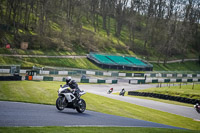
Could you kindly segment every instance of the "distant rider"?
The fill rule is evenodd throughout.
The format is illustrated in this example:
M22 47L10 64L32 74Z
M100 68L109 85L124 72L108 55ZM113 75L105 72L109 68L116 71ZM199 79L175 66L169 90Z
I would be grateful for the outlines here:
M125 92L125 89L123 88L120 93L119 95L120 95L124 96Z

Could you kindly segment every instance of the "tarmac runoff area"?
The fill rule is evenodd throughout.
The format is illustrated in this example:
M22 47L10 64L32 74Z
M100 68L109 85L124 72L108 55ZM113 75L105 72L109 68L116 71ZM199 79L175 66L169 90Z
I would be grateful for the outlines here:
M85 127L89 126L96 127L146 127L167 128L176 129L183 129L181 128L175 127L156 123L140 120L123 117L112 115L105 114L97 112L91 111L86 110L84 113L77 113L75 110L71 109L66 109L63 111L58 111L55 106L51 105L47 105L35 104L26 103L14 102L0 101L0 126L3 127L8 127L15 126L19 127L24 126L29 127L29 126L33 127L42 126L64 126L68 127L70 126Z

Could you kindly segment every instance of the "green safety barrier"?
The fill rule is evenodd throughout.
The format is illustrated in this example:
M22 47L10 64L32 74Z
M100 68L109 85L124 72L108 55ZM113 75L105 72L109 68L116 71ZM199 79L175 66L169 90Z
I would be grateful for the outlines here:
M89 79L81 79L81 83L89 83Z
M50 70L49 74L51 74L58 75L58 71L56 70Z
M99 72L97 71L96 70L95 75L98 75L103 76L103 72Z
M156 77L156 74L155 73L151 73L150 76L151 77Z
M53 77L43 77L43 81L53 81Z
M165 84L166 83L169 83L170 81L170 79L164 79Z
M132 73L126 73L126 77L132 77Z
M80 70L76 70L76 73L81 74L86 74L86 71Z
M197 77L197 74L192 74L192 77Z
M105 83L105 80L101 80L99 79L98 78L97 83Z
M119 75L119 73L111 73L111 76L116 77L120 76Z
M117 84L118 80L112 80L112 84Z
M172 77L177 77L177 74L172 74Z
M40 74L40 70L33 70L36 71L36 74Z
M78 73L75 71L68 71L68 75L76 75Z
M134 77L144 77L144 73L134 73Z
M176 79L176 82L182 82L182 79Z
M187 77L187 74L183 74L183 77Z
M138 80L138 84L145 84L145 80Z
M187 82L193 82L193 79L187 79Z
M156 79L151 81L153 82L151 83L158 83L158 80Z

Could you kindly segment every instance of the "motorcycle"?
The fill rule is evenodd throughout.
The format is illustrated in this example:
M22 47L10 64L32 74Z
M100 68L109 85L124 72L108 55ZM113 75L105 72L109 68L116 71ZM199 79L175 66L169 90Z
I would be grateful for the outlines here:
M199 113L200 113L200 105L199 104L195 104L197 105L194 105L194 109Z
M85 111L86 107L86 103L83 99L79 98L87 92L81 91L79 92L77 98L74 94L75 92L71 90L69 86L67 85L63 85L65 86L60 85L60 87L58 91L58 97L56 101L56 108L60 111L64 110L64 108L70 108L75 109L78 111L76 112L83 113Z
M124 90L122 90L119 94L119 96L124 96L124 95L126 91Z
M113 88L112 88L108 90L107 94L111 94L113 92Z

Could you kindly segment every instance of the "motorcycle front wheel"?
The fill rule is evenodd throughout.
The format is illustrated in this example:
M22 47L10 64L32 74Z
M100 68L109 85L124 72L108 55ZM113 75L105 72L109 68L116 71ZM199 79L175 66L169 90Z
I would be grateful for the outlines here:
M56 108L61 111L64 110L63 99L64 98L58 97L56 101Z
M86 107L86 103L83 99L80 99L79 103L78 101L78 107L76 107L77 112L82 113L85 111Z

